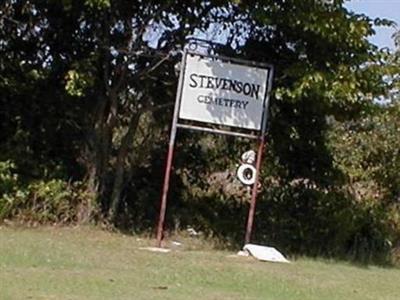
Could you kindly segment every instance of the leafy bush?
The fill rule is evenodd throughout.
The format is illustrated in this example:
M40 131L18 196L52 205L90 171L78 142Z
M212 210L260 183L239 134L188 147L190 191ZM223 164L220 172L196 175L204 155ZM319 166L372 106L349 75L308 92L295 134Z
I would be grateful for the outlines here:
M41 180L25 185L21 183L17 175L14 171L14 165L11 161L0 162L0 220L10 218L29 224L65 224L87 222L92 218L94 201L92 196L86 192L81 182L71 183L59 179Z
M79 183L71 184L58 179L54 179L49 181L40 181L30 184L27 188L27 192L24 197L16 197L11 214L24 222L31 223L56 223L67 224L88 221L90 217L88 214L92 205L91 197L81 189Z
M3 195L12 192L18 180L18 178L17 174L13 173L13 168L14 170L15 166L11 161L7 160L8 161L0 161L0 194Z
M302 186L287 186L283 187L270 188L260 200L257 206L257 214L255 222L255 240L259 243L269 244L285 250L287 253L317 256L340 257L360 262L375 262L380 263L389 261L392 241L389 226L389 216L382 206L374 202L358 203L344 192L332 190L331 191Z
M14 163L9 160L5 161L0 161L0 219L5 215L12 205L12 200L15 195L20 195L20 191L18 191L18 175L14 171L15 167Z

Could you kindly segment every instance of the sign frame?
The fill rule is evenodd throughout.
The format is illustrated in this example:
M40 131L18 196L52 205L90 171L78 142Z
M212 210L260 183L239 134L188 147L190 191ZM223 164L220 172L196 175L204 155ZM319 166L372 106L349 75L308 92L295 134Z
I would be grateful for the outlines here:
M200 54L194 51L190 50L190 43L188 48L184 48L180 69L179 79L175 103L168 149L162 192L158 222L157 229L157 247L162 247L162 242L165 218L171 170L176 136L178 129L185 129L233 136L258 140L258 146L256 162L255 184L253 184L246 228L245 240L245 244L250 243L254 219L257 195L258 191L257 187L265 141L266 125L268 117L268 107L270 99L274 69L273 65L264 63L217 55L207 54ZM182 101L182 95L184 79L186 71L186 61L188 55L200 56L205 58L244 66L260 68L269 70L266 80L266 88L263 96L263 100L261 120L261 126L260 130L241 128L238 131L236 126L224 125L221 126L229 126L231 130L215 128L204 122L192 121L201 123L198 125L188 124L184 122L180 122L179 114Z

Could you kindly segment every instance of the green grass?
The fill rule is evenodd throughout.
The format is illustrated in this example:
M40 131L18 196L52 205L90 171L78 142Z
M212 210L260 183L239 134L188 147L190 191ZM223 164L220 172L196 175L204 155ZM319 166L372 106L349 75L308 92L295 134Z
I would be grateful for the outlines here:
M183 245L168 253L153 253L139 248L154 245L154 240L112 233L90 228L52 228L24 229L0 227L0 299L180 299L350 299L400 299L400 270L395 268L361 267L349 264L323 260L299 259L289 264L262 263L250 258L232 256L231 252L213 250L195 240L185 239Z

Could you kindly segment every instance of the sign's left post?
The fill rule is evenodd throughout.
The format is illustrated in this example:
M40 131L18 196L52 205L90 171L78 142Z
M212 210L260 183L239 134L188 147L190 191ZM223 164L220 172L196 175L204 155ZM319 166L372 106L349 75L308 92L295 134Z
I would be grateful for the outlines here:
M187 52L185 48L183 53L180 70L179 79L173 117L172 122L170 137L168 148L167 158L164 177L159 214L157 230L157 247L161 247L163 236L165 218L170 178L171 170L172 166L176 135L177 131L177 126L178 116L180 105L183 84L186 61Z

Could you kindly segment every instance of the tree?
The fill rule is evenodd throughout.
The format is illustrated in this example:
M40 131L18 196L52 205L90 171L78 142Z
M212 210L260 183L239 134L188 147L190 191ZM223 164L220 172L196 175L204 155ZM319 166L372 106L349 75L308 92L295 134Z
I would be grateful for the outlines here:
M2 47L10 61L6 61L2 64L4 69L15 67L20 74L25 71L20 64L29 64L25 69L32 68L34 74L43 74L42 78L45 83L56 81L57 86L52 86L52 91L58 95L57 100L75 101L76 108L87 117L79 116L76 124L85 138L78 137L79 141L85 143L80 148L81 154L74 157L85 165L88 189L102 201L112 220L118 207L126 164L132 165L133 156L129 155L140 120L145 113L161 109L172 104L171 91L170 87L176 80L173 66L176 62L176 50L180 50L186 36L192 32L195 27L200 28L209 21L204 18L213 6L199 1L187 5L169 1L142 2L114 1L86 1L78 3L70 1L31 4L27 1L7 1L2 4L2 22L6 25L2 37ZM5 81L4 90L14 87L14 92L18 91L17 81L11 73ZM58 110L63 106L57 103L51 108ZM157 46L152 45L150 39L156 37ZM37 84L28 83L27 87L37 88ZM67 112L74 113L74 108L68 108ZM22 46L31 48L21 52ZM153 77L156 71L160 75Z
M77 177L79 173L78 168L72 166L78 155L77 140L80 135L76 125L82 116L80 107L67 95L63 93L63 71L60 65L55 62L49 48L49 41L45 29L48 25L44 15L38 13L29 1L4 1L0 6L0 87L1 147L1 160L11 159L18 163L20 171L27 180L49 176L62 176L66 173L71 177Z
M38 142L45 146L35 150L35 157L44 153L43 162L53 154L52 147L62 141L62 154L56 155L66 178L82 179L110 219L114 220L129 182L136 170L158 166L159 157L151 155L156 143L159 150L166 138L176 87L175 65L179 60L186 38L196 32L217 28L222 32L217 39L224 44L214 49L217 53L275 64L274 92L271 100L269 156L264 167L265 171L285 184L296 180L323 188L329 188L340 182L340 172L333 163L333 156L327 144L327 133L330 118L343 119L356 118L386 86L381 79L381 69L372 63L378 59L378 49L368 42L367 37L373 33L373 20L365 16L348 12L343 6L343 1L290 0L286 1L194 1L182 3L171 1L111 1L103 0L38 2L6 0L2 3L0 47L2 52L1 63L3 76L0 85L2 96L3 115L11 121L4 126L4 135L9 142L22 108L34 98L39 124L48 118L43 135L24 124L24 132L35 139L26 142L27 148ZM12 98L19 95L21 99L7 108ZM210 159L191 155L192 162ZM30 110L23 119L29 121L33 118ZM139 194L136 185L129 197ZM197 147L196 138L185 136ZM227 148L228 155L234 155L232 150ZM18 88L21 81L26 90Z

